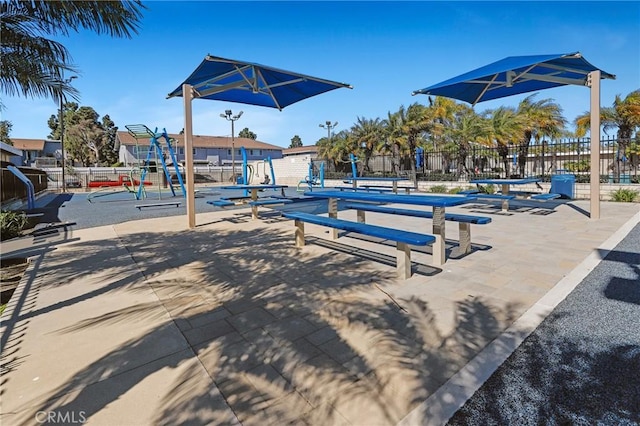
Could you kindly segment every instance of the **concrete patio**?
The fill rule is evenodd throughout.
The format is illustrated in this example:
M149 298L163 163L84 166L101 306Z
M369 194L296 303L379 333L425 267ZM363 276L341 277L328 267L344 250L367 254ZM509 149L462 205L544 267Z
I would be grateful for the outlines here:
M417 265L411 279L400 281L396 279L394 248L351 236L328 242L326 229L307 225L308 245L302 250L294 248L293 223L273 213L260 220L251 220L249 209L198 213L196 230L187 230L185 216L148 219L79 230L40 241L31 255L31 263L2 318L2 403L0 417L3 424L22 425L41 423L42 419L97 425L203 424L269 424L350 425L441 424L452 407L465 401L455 391L441 392L462 370L477 378L486 376L499 362L478 354L509 328L506 347L513 346L531 331L589 270L589 262L640 220L638 204L602 203L600 220L589 220L587 200L568 203L515 203L508 215L479 204L450 208L450 212L486 214L494 221L486 226L472 226L473 253L463 257L457 254L457 224L447 224L449 259L441 270L429 266L431 251L413 253ZM395 216L393 227L429 232L430 220ZM383 215L368 214L368 223L390 225ZM339 216L355 220L355 211L344 211Z

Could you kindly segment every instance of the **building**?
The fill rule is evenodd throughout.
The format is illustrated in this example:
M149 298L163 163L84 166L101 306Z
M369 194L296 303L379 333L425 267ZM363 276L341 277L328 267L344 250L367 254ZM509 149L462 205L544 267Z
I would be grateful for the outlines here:
M22 151L22 164L16 164L20 166L41 167L43 166L36 163L38 159L46 159L42 162L45 163L50 167L54 167L60 162L61 156L61 143L59 140L39 139L28 139L10 138L13 143L13 147Z
M316 161L318 157L318 147L315 145L310 145L308 146L304 146L292 148L284 149L283 152L283 157L296 156L308 156L311 160Z
M15 147L7 144L3 142L0 142L0 160L3 162L9 162L17 166L22 166L22 158L23 154L22 150Z
M232 137L193 135L193 146L194 164L218 166L225 165L231 165L232 159ZM262 160L267 158L276 159L282 158L284 148L247 138L236 137L234 144L235 150L234 159L237 165L242 163L241 147L245 148L248 161ZM136 139L129 133L125 131L118 131L117 136L117 144L119 144L119 160L127 166L146 160L149 150L150 138ZM168 134L178 162L184 164L185 159L184 144L184 135L174 134ZM164 138L160 138L159 141L166 159L170 159ZM156 152L153 152L150 161L155 161Z

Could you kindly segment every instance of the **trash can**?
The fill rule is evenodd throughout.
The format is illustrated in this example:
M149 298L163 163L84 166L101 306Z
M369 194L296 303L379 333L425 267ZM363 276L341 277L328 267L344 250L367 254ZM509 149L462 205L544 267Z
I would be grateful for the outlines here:
M571 199L575 198L575 175L571 174L562 174L560 175L552 175L551 180L551 187L550 192L553 193L560 194L562 198L567 199Z

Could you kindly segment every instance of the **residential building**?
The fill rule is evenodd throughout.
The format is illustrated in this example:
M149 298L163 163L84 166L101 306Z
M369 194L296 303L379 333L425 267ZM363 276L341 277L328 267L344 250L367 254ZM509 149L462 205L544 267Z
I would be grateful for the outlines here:
M13 147L22 151L22 157L20 166L40 167L36 164L36 160L42 158L47 159L49 163L53 163L51 166L55 167L60 161L61 157L61 143L59 140L39 139L28 139L10 138L13 143Z
M193 135L193 146L194 164L218 166L225 165L231 165L232 159L232 137ZM282 158L284 148L247 138L236 137L234 142L235 152L234 159L237 165L242 163L241 147L245 148L248 161L262 160L267 158L276 159ZM119 143L119 160L127 166L146 160L149 150L150 138L136 139L129 133L125 131L117 131L117 143ZM173 149L179 163L184 164L185 159L184 144L184 135L174 134L168 134ZM158 138L159 142L166 159L170 161L167 145L164 138ZM156 161L155 150L151 156L151 161Z
M3 142L0 142L0 160L3 162L9 162L17 166L22 166L22 156L23 154L21 150L13 146L7 144Z

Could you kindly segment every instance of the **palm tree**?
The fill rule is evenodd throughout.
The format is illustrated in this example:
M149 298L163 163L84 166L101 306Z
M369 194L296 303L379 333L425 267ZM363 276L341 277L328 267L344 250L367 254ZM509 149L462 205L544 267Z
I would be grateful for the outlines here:
M534 139L538 141L545 136L553 138L561 135L566 125L566 120L562 114L562 108L551 99L543 99L535 102L534 97L538 94L533 94L520 101L517 111L522 124L522 136L519 141L518 148L518 158L519 174L524 177L530 142Z
M139 0L131 1L105 1L93 0L87 1L7 0L0 3L0 50L2 58L0 65L0 89L6 94L12 96L37 97L51 97L57 100L69 96L77 99L78 91L63 79L64 71L78 72L77 68L72 64L69 52L62 44L50 38L52 36L67 36L84 28L100 34L105 33L113 37L129 37L137 33L142 15L141 10L145 8Z
M618 152L616 156L616 161L614 169L615 177L615 181L618 182L620 171L620 164L626 156L627 151L634 133L640 126L640 90L634 90L623 99L617 94L612 107L602 108L600 114L604 133L612 129L617 128ZM587 131L590 127L590 113L587 112L575 118L574 123L576 126L576 134L579 138L585 136Z
M487 133L486 126L486 120L477 114L472 108L461 105L461 107L455 116L452 124L448 131L455 142L457 147L457 167L458 177L462 174L463 170L470 174L466 165L466 161L469 154L471 143L477 142L481 137Z
M406 135L403 132L402 126L404 118L404 107L401 106L400 110L394 113L388 112L387 117L383 122L387 139L390 144L392 151L392 168L391 173L397 175L399 172L399 163L400 153L404 150L407 145Z
M506 178L510 177L508 157L509 151L509 146L513 145L513 141L521 137L523 130L522 120L513 107L500 107L494 110L489 110L483 113L487 120L486 135L479 140L486 144L496 146L498 153L502 159Z
M357 123L353 125L350 131L355 141L360 148L364 155L364 159L363 166L365 171L370 171L369 162L372 155L377 146L384 140L384 127L382 122L379 118L373 119L366 119L362 117L357 117Z
M430 110L426 107L418 103L413 103L405 111L403 106L399 112L402 122L401 126L402 132L406 135L406 139L412 174L415 181L416 175L416 165L414 160L418 144L424 141L423 134L434 128L434 121Z

